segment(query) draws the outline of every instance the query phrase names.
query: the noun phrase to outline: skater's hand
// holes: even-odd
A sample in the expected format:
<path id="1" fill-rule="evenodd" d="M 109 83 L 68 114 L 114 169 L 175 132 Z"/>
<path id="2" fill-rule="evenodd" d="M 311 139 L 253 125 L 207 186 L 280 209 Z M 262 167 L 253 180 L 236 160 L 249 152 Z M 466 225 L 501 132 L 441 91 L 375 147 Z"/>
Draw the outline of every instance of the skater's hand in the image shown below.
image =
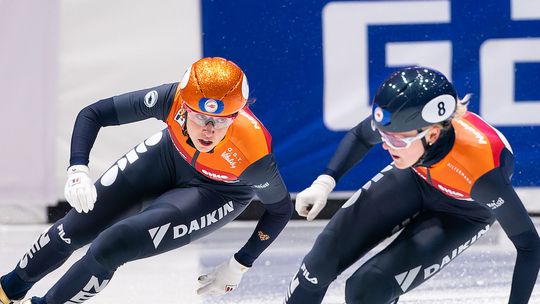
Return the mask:
<path id="1" fill-rule="evenodd" d="M 80 213 L 82 212 L 87 213 L 93 209 L 97 198 L 96 188 L 88 174 L 89 174 L 89 168 L 84 165 L 75 165 L 68 168 L 68 178 L 65 187 L 65 192 L 64 190 L 65 197 L 68 202 L 76 211 Z"/>
<path id="2" fill-rule="evenodd" d="M 312 184 L 312 185 L 296 195 L 295 209 L 300 216 L 307 217 L 307 221 L 312 221 L 326 205 L 327 199 L 329 194 L 334 188 L 336 183 L 333 177 L 324 174 L 319 176 Z"/>
<path id="3" fill-rule="evenodd" d="M 241 281 L 243 275 L 249 268 L 236 261 L 233 256 L 229 260 L 221 264 L 208 274 L 199 276 L 198 283 L 204 285 L 197 290 L 198 295 L 222 295 L 235 289 Z"/>

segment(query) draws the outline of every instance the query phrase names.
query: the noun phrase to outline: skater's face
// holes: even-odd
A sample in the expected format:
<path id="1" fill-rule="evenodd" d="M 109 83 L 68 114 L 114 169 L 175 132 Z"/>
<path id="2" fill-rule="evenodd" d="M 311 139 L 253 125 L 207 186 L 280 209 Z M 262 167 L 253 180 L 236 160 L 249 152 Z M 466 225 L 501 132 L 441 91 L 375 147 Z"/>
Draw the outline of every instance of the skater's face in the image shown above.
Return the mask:
<path id="1" fill-rule="evenodd" d="M 425 152 L 425 150 L 421 138 L 425 138 L 426 142 L 430 145 L 434 143 L 438 138 L 440 134 L 440 128 L 437 126 L 432 126 L 421 132 L 415 131 L 416 130 L 405 132 L 385 132 L 386 136 L 382 136 L 383 140 L 383 148 L 389 152 L 397 168 L 402 169 L 408 168 L 415 164 Z M 403 147 L 398 148 L 392 146 L 389 138 L 393 138 L 395 143 L 399 143 L 401 141 L 408 143 Z"/>
<path id="2" fill-rule="evenodd" d="M 235 117 L 236 116 L 224 117 L 213 117 L 189 110 L 188 109 L 186 124 L 187 131 L 196 149 L 202 152 L 209 152 L 224 138 Z"/>

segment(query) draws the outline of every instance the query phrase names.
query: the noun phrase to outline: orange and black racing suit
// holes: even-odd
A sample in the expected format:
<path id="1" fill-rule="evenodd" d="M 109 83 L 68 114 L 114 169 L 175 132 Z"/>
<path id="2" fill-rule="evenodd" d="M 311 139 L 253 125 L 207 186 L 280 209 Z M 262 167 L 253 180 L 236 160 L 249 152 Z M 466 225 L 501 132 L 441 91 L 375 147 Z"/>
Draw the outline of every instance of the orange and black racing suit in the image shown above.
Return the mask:
<path id="1" fill-rule="evenodd" d="M 246 266 L 251 266 L 253 262 L 275 239 L 285 226 L 292 213 L 292 202 L 278 170 L 271 148 L 271 136 L 254 114 L 248 109 L 241 110 L 221 142 L 211 152 L 203 153 L 194 148 L 190 138 L 181 132 L 186 119 L 180 113 L 182 102 L 177 89 L 178 82 L 104 99 L 83 109 L 76 120 L 71 143 L 71 165 L 88 164 L 90 151 L 101 127 L 129 123 L 149 118 L 156 118 L 166 122 L 167 128 L 145 140 L 123 156 L 96 181 L 97 199 L 94 210 L 87 214 L 80 214 L 72 210 L 40 236 L 32 250 L 22 258 L 15 270 L 2 278 L 2 287 L 12 299 L 21 298 L 33 284 L 63 263 L 74 250 L 91 243 L 88 253 L 72 267 L 42 299 L 40 303 L 80 303 L 101 290 L 111 278 L 117 267 L 129 261 L 156 255 L 183 246 L 212 232 L 233 220 L 246 208 L 255 195 L 262 201 L 265 211 L 248 241 L 235 255 L 236 260 Z"/>
<path id="2" fill-rule="evenodd" d="M 401 170 L 389 165 L 369 181 L 350 198 L 335 215 L 318 237 L 313 247 L 304 259 L 298 272 L 291 282 L 286 298 L 287 304 L 320 303 L 330 283 L 341 273 L 383 240 L 398 231 L 402 231 L 386 248 L 367 261 L 348 278 L 345 290 L 346 303 L 393 303 L 401 295 L 418 286 L 433 276 L 486 233 L 496 219 L 515 246 L 517 252 L 509 304 L 527 303 L 535 284 L 540 264 L 540 240 L 532 222 L 510 182 L 514 162 L 511 148 L 502 134 L 475 114 L 468 112 L 460 119 L 453 119 L 451 128 L 443 133 L 433 146 L 427 148 L 426 155 L 420 164 L 408 169 Z M 372 119 L 368 118 L 347 133 L 324 173 L 338 179 L 363 158 L 370 148 L 381 141 L 380 136 L 371 126 Z"/>

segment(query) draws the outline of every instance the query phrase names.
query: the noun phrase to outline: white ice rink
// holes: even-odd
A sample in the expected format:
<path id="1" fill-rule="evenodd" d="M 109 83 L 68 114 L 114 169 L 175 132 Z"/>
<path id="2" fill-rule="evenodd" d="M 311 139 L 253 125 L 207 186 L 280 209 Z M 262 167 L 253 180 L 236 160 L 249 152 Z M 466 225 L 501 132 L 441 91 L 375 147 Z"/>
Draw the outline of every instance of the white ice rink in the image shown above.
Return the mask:
<path id="1" fill-rule="evenodd" d="M 318 221 L 310 223 L 303 221 L 292 221 L 276 241 L 256 262 L 253 268 L 246 273 L 241 284 L 232 294 L 221 297 L 200 297 L 196 295 L 197 276 L 226 259 L 243 245 L 255 226 L 255 222 L 234 222 L 206 238 L 172 252 L 146 259 L 132 262 L 120 267 L 106 289 L 88 302 L 97 304 L 126 303 L 158 303 L 162 304 L 185 303 L 225 303 L 250 304 L 281 303 L 289 282 L 299 266 L 300 261 L 310 248 L 316 236 L 327 221 Z M 410 292 L 401 298 L 400 303 L 416 304 L 439 303 L 443 304 L 458 303 L 490 304 L 507 303 L 515 254 L 515 250 L 498 225 L 494 226 L 487 234 L 424 285 Z M 12 226 L 0 225 L 0 273 L 5 273 L 11 269 L 46 226 Z M 330 304 L 344 303 L 344 286 L 346 278 L 366 259 L 364 258 L 345 272 L 330 286 L 323 303 Z M 31 295 L 43 295 L 46 291 L 72 263 L 84 253 L 86 247 L 75 253 L 65 265 L 42 280 L 31 291 Z M 540 279 L 529 303 L 540 303 Z M 540 220 L 536 220 L 538 230 L 540 227 Z M 372 254 L 382 248 L 382 243 Z"/>

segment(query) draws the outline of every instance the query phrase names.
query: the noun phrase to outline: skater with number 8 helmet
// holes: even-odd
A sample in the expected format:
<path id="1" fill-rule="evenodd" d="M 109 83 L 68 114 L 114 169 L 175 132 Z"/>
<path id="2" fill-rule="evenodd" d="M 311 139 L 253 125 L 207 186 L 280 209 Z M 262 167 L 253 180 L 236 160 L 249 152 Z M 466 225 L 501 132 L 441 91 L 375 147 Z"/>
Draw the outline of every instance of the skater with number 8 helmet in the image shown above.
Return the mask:
<path id="1" fill-rule="evenodd" d="M 66 198 L 73 209 L 41 235 L 34 246 L 21 259 L 14 270 L 0 278 L 0 303 L 7 304 L 24 297 L 31 287 L 47 274 L 62 265 L 75 250 L 90 243 L 87 253 L 69 269 L 44 296 L 25 300 L 25 304 L 83 303 L 106 287 L 118 267 L 128 262 L 157 255 L 184 246 L 217 230 L 237 217 L 249 204 L 255 195 L 262 201 L 265 211 L 245 245 L 227 260 L 211 271 L 198 277 L 200 295 L 221 295 L 234 290 L 258 256 L 276 239 L 290 218 L 293 208 L 291 200 L 277 167 L 271 148 L 271 136 L 247 106 L 249 88 L 245 74 L 236 64 L 223 58 L 202 58 L 191 65 L 180 81 L 105 99 L 88 106 L 79 113 L 73 130 L 70 164 L 65 191 Z M 148 118 L 156 118 L 166 123 L 167 127 L 138 145 L 121 158 L 94 183 L 88 175 L 89 154 L 100 127 L 124 124 Z"/>
<path id="2" fill-rule="evenodd" d="M 317 238 L 311 250 L 304 258 L 288 289 L 285 299 L 287 304 L 321 303 L 329 284 L 339 275 L 386 238 L 401 232 L 390 244 L 359 267 L 346 281 L 345 298 L 347 304 L 367 303 L 371 304 L 396 303 L 401 295 L 412 290 L 431 278 L 484 235 L 496 219 L 517 250 L 509 304 L 528 303 L 535 284 L 540 264 L 540 239 L 531 219 L 511 184 L 514 162 L 511 148 L 503 135 L 477 115 L 467 111 L 468 95 L 459 101 L 454 87 L 442 73 L 426 67 L 408 67 L 393 73 L 380 87 L 374 97 L 371 115 L 348 132 L 324 171 L 309 187 L 296 196 L 296 211 L 312 221 L 324 207 L 329 194 L 339 179 L 361 159 L 378 142 L 388 151 L 393 161 L 352 196 L 332 218 Z"/>

